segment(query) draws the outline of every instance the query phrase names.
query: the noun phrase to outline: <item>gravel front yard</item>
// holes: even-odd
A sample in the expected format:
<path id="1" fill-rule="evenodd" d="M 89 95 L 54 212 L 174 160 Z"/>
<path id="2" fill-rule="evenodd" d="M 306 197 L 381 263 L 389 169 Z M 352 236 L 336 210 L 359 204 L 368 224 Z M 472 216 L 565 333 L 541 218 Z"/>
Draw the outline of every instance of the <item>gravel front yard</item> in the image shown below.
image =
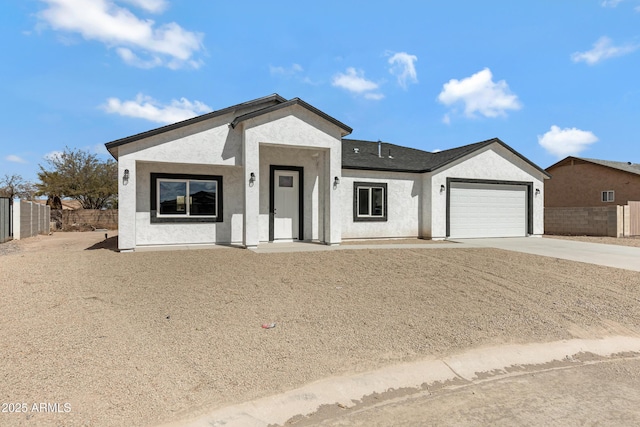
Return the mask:
<path id="1" fill-rule="evenodd" d="M 327 376 L 365 371 L 388 364 L 441 355 L 483 345 L 548 341 L 576 337 L 595 337 L 607 334 L 640 334 L 640 273 L 492 249 L 457 249 L 454 243 L 443 249 L 376 249 L 297 253 L 259 254 L 235 248 L 119 254 L 113 251 L 114 237 L 103 243 L 103 233 L 58 233 L 0 245 L 0 358 L 0 402 L 70 403 L 70 413 L 0 413 L 0 425 L 149 425 L 173 420 L 211 408 L 277 393 Z M 274 329 L 263 329 L 260 324 L 276 322 Z"/>

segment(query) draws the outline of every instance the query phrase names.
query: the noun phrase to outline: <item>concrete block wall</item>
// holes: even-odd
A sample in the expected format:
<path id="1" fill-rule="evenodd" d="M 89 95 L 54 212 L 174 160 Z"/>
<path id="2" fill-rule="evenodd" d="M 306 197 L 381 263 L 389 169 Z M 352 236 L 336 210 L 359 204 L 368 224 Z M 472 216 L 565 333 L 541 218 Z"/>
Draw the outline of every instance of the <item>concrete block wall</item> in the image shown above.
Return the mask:
<path id="1" fill-rule="evenodd" d="M 599 207 L 555 208 L 545 208 L 544 214 L 545 234 L 573 235 L 580 235 L 601 236 L 620 237 L 624 236 L 624 227 L 623 206 L 613 206 Z"/>
<path id="2" fill-rule="evenodd" d="M 50 207 L 36 203 L 25 201 L 19 201 L 15 200 L 13 206 L 13 227 L 14 239 L 18 240 L 38 235 L 39 234 L 45 234 L 49 233 L 50 223 Z"/>

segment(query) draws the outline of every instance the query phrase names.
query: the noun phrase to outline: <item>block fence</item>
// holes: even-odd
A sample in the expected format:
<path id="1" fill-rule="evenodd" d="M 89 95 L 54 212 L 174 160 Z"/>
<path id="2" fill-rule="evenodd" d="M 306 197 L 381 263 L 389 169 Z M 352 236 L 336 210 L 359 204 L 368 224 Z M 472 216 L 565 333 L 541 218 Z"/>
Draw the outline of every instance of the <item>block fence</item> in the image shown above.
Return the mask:
<path id="1" fill-rule="evenodd" d="M 36 203 L 25 201 L 15 200 L 13 204 L 13 238 L 18 240 L 42 234 L 48 234 L 50 230 L 50 207 Z"/>
<path id="2" fill-rule="evenodd" d="M 544 212 L 545 234 L 602 236 L 619 237 L 625 237 L 636 235 L 637 231 L 633 225 L 638 219 L 637 209 L 631 209 L 629 205 L 623 206 L 612 205 L 603 207 L 577 207 L 565 208 L 561 207 L 545 208 Z M 638 202 L 629 202 L 633 204 Z"/>

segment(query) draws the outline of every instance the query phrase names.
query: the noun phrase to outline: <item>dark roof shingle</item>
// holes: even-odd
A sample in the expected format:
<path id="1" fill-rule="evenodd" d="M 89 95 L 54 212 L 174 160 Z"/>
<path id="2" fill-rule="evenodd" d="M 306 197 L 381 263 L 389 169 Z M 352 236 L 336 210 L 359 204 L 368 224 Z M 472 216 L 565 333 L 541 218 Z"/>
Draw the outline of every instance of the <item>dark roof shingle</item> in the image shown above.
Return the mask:
<path id="1" fill-rule="evenodd" d="M 547 173 L 497 138 L 487 140 L 447 150 L 435 152 L 429 152 L 388 143 L 380 142 L 380 157 L 378 153 L 378 142 L 347 139 L 342 139 L 342 163 L 344 169 L 376 170 L 387 171 L 417 173 L 431 172 L 484 147 L 494 143 L 500 144 L 538 170 L 548 176 Z"/>

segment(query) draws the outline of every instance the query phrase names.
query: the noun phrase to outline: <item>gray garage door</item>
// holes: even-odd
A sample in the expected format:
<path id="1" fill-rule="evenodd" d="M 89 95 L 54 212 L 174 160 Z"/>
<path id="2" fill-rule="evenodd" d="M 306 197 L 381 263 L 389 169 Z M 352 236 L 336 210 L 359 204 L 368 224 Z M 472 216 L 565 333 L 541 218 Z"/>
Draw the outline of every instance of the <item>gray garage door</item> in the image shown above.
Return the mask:
<path id="1" fill-rule="evenodd" d="M 449 213 L 450 237 L 455 238 L 510 237 L 521 237 L 527 235 L 527 220 L 528 216 L 527 201 L 527 185 L 473 183 L 451 182 L 450 187 L 450 208 Z"/>

